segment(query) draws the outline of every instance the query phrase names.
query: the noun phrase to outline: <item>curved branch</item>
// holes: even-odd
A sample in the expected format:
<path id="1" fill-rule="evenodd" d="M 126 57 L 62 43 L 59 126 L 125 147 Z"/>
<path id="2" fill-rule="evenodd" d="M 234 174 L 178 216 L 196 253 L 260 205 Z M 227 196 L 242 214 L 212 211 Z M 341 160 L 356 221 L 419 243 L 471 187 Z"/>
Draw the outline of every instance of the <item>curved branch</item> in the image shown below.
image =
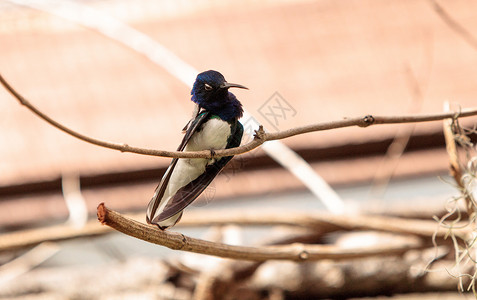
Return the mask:
<path id="1" fill-rule="evenodd" d="M 445 113 L 409 115 L 403 116 L 375 116 L 369 115 L 362 117 L 352 118 L 303 126 L 277 132 L 265 132 L 262 127 L 257 131 L 254 139 L 250 142 L 239 147 L 221 150 L 215 150 L 213 155 L 210 150 L 180 152 L 182 151 L 171 151 L 150 149 L 131 146 L 127 144 L 123 144 L 105 141 L 93 138 L 77 132 L 67 127 L 56 121 L 38 109 L 12 87 L 0 73 L 0 83 L 22 104 L 39 117 L 64 132 L 86 142 L 99 146 L 123 152 L 128 152 L 145 155 L 166 157 L 183 158 L 207 158 L 237 155 L 251 151 L 267 141 L 283 139 L 301 134 L 353 126 L 364 127 L 381 124 L 392 124 L 436 121 L 449 118 L 466 117 L 477 115 L 477 108 L 464 109 L 458 113 L 449 112 Z"/>
<path id="2" fill-rule="evenodd" d="M 368 248 L 342 248 L 330 245 L 313 245 L 297 243 L 286 245 L 255 247 L 235 246 L 198 239 L 189 237 L 177 232 L 163 231 L 151 225 L 147 225 L 125 217 L 120 214 L 105 207 L 104 202 L 97 207 L 98 220 L 102 223 L 130 236 L 149 242 L 167 247 L 174 250 L 179 250 L 227 258 L 256 261 L 263 261 L 272 259 L 302 261 L 310 260 L 331 259 L 335 260 L 357 258 L 381 255 L 398 255 L 412 249 L 421 249 L 425 246 L 423 242 L 412 242 L 398 246 L 391 247 L 387 246 Z"/>

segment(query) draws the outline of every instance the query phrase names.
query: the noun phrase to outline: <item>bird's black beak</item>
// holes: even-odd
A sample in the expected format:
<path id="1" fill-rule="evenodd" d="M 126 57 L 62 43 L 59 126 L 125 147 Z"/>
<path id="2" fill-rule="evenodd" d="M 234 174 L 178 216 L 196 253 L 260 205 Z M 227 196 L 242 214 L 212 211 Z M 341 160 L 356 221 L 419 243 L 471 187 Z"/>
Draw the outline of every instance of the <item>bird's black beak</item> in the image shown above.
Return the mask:
<path id="1" fill-rule="evenodd" d="M 242 85 L 238 84 L 230 83 L 226 82 L 221 85 L 220 84 L 220 88 L 224 88 L 226 89 L 234 87 L 237 88 L 248 89 L 248 88 Z"/>

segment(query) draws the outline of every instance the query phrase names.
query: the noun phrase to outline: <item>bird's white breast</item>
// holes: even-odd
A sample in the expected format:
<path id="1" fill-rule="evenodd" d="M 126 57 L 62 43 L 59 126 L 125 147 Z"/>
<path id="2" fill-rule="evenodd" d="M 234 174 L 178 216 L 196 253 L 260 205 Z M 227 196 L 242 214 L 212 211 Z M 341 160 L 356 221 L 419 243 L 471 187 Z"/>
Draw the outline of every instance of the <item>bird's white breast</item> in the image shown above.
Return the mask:
<path id="1" fill-rule="evenodd" d="M 219 119 L 214 118 L 209 120 L 205 123 L 200 131 L 195 133 L 191 138 L 188 143 L 186 147 L 186 151 L 193 151 L 213 149 L 223 149 L 227 146 L 227 141 L 231 133 L 231 127 L 229 123 Z"/>

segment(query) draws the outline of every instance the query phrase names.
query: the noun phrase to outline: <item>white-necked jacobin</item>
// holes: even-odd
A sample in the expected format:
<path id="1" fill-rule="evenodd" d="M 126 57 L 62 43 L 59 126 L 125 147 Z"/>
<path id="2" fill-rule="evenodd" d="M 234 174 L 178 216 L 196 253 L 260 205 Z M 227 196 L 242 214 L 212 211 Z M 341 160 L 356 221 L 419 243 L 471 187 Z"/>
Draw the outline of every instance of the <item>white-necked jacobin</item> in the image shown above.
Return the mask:
<path id="1" fill-rule="evenodd" d="M 200 73 L 197 77 L 191 92 L 191 100 L 198 105 L 197 113 L 189 122 L 184 129 L 185 135 L 177 151 L 188 151 L 211 150 L 225 149 L 239 146 L 243 135 L 243 125 L 237 120 L 242 117 L 243 111 L 241 103 L 228 89 L 234 87 L 248 89 L 242 85 L 227 83 L 223 75 L 216 71 L 210 70 Z M 176 224 L 180 219 L 184 209 L 198 197 L 231 159 L 233 155 L 219 158 L 174 158 L 162 178 L 148 206 L 146 218 L 148 223 L 156 225 L 163 230 Z"/>

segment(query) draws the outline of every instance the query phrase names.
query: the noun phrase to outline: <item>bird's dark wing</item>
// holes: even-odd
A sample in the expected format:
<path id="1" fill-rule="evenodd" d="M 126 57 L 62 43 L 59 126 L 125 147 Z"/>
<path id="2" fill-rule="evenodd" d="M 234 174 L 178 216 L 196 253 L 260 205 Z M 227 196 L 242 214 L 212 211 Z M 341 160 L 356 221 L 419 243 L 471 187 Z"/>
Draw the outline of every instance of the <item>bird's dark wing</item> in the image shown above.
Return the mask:
<path id="1" fill-rule="evenodd" d="M 183 130 L 186 130 L 185 135 L 182 141 L 177 150 L 178 151 L 183 151 L 188 142 L 192 136 L 210 116 L 210 112 L 204 110 L 204 111 L 199 112 L 195 119 L 194 120 L 190 120 L 189 122 Z"/>
<path id="2" fill-rule="evenodd" d="M 151 218 L 155 213 L 158 207 L 163 196 L 173 171 L 177 163 L 178 158 L 173 158 L 173 159 L 161 181 L 156 188 L 153 196 L 150 202 L 149 201 L 146 217 L 147 222 L 151 223 Z M 187 130 L 185 134 L 181 143 L 177 149 L 177 151 L 183 151 L 185 147 L 194 133 L 198 131 L 203 123 L 210 117 L 210 112 L 204 111 L 199 113 L 195 119 L 190 121 L 186 126 Z"/>
<path id="3" fill-rule="evenodd" d="M 179 189 L 162 213 L 152 220 L 152 223 L 157 223 L 167 219 L 175 215 L 193 202 L 207 187 L 210 183 L 218 174 L 233 157 L 234 156 L 227 156 L 219 159 L 213 164 L 207 166 L 205 172 L 185 186 Z M 232 130 L 231 135 L 225 149 L 237 147 L 240 145 L 243 133 L 243 125 L 237 120 L 232 126 Z"/>

